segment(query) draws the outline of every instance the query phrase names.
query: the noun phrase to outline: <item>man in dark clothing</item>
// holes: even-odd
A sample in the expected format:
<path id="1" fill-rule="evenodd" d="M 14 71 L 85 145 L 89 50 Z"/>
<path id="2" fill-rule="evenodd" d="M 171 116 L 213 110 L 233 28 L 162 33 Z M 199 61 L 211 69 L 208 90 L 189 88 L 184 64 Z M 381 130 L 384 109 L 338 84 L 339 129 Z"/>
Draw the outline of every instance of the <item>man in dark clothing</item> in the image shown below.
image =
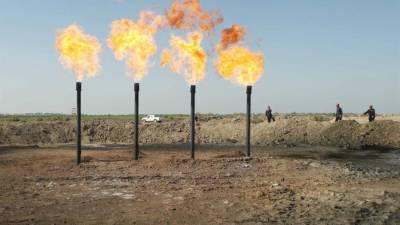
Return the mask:
<path id="1" fill-rule="evenodd" d="M 272 107 L 268 106 L 266 111 L 265 114 L 267 118 L 269 124 L 271 121 L 275 122 L 275 118 L 273 117 L 271 108 Z"/>
<path id="2" fill-rule="evenodd" d="M 336 117 L 335 122 L 341 121 L 342 119 L 343 113 L 342 109 L 339 104 L 336 104 Z"/>
<path id="3" fill-rule="evenodd" d="M 370 105 L 368 110 L 364 113 L 364 115 L 368 114 L 369 122 L 370 122 L 374 121 L 375 117 L 375 110 L 372 105 Z"/>

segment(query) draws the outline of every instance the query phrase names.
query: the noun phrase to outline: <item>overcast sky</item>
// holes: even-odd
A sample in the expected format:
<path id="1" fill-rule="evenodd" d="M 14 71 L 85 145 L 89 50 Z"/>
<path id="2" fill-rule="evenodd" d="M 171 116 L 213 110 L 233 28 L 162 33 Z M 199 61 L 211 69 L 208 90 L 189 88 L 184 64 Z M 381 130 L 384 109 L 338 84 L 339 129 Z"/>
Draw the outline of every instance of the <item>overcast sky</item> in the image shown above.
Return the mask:
<path id="1" fill-rule="evenodd" d="M 336 102 L 341 103 L 345 112 L 364 112 L 370 103 L 375 106 L 378 113 L 400 113 L 400 1 L 352 0 L 319 1 L 315 0 L 284 1 L 245 0 L 202 0 L 204 10 L 218 9 L 226 19 L 202 45 L 208 50 L 218 40 L 221 29 L 236 23 L 246 27 L 248 34 L 244 40 L 253 51 L 262 51 L 265 56 L 265 73 L 253 88 L 253 112 L 264 112 L 266 105 L 271 105 L 275 112 L 334 112 Z M 127 74 L 124 63 L 116 60 L 106 43 L 112 20 L 124 18 L 137 19 L 139 11 L 146 9 L 162 14 L 171 2 L 166 0 L 101 0 L 66 0 L 62 1 L 44 0 L 0 0 L 0 113 L 22 113 L 33 112 L 70 113 L 75 103 L 75 78 L 71 71 L 63 68 L 58 61 L 58 54 L 54 47 L 56 31 L 73 23 L 79 24 L 88 33 L 98 38 L 102 45 L 102 69 L 97 77 L 84 81 L 82 96 L 83 112 L 89 114 L 133 114 L 133 82 Z M 141 113 L 189 113 L 189 87 L 181 76 L 159 67 L 159 53 L 152 60 L 150 71 L 141 83 Z M 210 54 L 206 79 L 200 82 L 197 89 L 196 106 L 198 112 L 226 113 L 245 112 L 245 88 L 219 77 L 212 65 L 216 57 Z M 157 34 L 158 52 L 167 47 L 170 34 L 185 34 L 166 28 Z"/>

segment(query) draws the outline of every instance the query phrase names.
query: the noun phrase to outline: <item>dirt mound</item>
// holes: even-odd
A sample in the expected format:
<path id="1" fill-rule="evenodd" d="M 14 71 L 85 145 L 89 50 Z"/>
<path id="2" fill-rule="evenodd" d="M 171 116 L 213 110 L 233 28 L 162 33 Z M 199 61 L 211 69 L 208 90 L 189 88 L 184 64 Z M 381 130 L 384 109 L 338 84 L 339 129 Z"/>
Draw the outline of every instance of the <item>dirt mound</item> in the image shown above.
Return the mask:
<path id="1" fill-rule="evenodd" d="M 319 144 L 320 140 L 320 131 L 331 124 L 327 122 L 320 122 L 312 121 L 304 119 L 294 119 L 280 120 L 274 123 L 269 123 L 265 122 L 258 124 L 254 126 L 253 135 L 253 140 L 255 144 L 269 145 L 280 144 L 290 145 L 301 144 Z"/>
<path id="2" fill-rule="evenodd" d="M 359 127 L 355 132 L 355 142 L 360 144 L 362 148 L 374 148 L 379 147 L 396 148 L 400 148 L 400 122 L 386 121 L 376 121 L 376 122 L 364 124 Z"/>
<path id="3" fill-rule="evenodd" d="M 330 145 L 343 147 L 350 148 L 364 149 L 373 148 L 400 148 L 400 123 L 392 121 L 377 121 L 370 123 L 360 124 L 353 120 L 349 120 L 347 121 L 341 121 L 340 123 L 336 123 L 323 130 L 321 134 L 321 145 Z"/>
<path id="4" fill-rule="evenodd" d="M 357 143 L 354 136 L 358 136 L 354 133 L 360 129 L 360 124 L 353 120 L 348 120 L 346 121 L 342 121 L 338 123 L 335 123 L 325 129 L 322 130 L 321 135 L 321 143 L 325 145 L 331 145 L 350 148 L 355 147 Z"/>
<path id="5" fill-rule="evenodd" d="M 292 118 L 288 119 L 279 119 L 274 123 L 260 122 L 252 124 L 252 145 L 281 145 L 294 146 L 298 144 L 338 146 L 348 148 L 364 149 L 371 148 L 400 148 L 400 122 L 385 120 L 376 121 L 371 123 L 360 124 L 354 120 L 347 120 L 336 123 L 325 121 L 316 121 L 305 118 Z M 6 123 L 0 125 L 0 144 L 47 144 L 72 143 L 75 138 L 75 125 L 74 121 L 62 122 L 41 122 L 28 123 Z M 201 121 L 196 124 L 197 142 L 201 144 L 244 144 L 245 123 L 242 117 L 219 117 Z M 107 119 L 84 122 L 82 128 L 83 143 L 100 144 L 132 143 L 133 137 L 133 122 Z M 166 121 L 161 123 L 140 123 L 140 143 L 145 144 L 181 144 L 190 142 L 189 121 L 188 119 Z"/>
<path id="6" fill-rule="evenodd" d="M 16 123 L 0 124 L 0 144 L 38 144 L 61 143 L 69 143 L 73 141 L 75 136 L 75 127 L 73 123 L 57 122 L 38 122 L 34 123 Z"/>

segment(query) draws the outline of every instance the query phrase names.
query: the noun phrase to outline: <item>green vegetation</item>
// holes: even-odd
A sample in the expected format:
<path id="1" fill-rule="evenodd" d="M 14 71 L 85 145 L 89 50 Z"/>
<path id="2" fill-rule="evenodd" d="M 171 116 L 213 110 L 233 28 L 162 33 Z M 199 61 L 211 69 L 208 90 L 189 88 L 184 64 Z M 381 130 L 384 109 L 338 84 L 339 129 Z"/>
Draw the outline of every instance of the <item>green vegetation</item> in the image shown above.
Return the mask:
<path id="1" fill-rule="evenodd" d="M 311 120 L 320 122 L 325 121 L 329 121 L 333 119 L 334 117 L 332 115 L 326 116 L 328 115 L 313 115 L 312 117 L 311 115 Z"/>
<path id="2" fill-rule="evenodd" d="M 75 115 L 52 114 L 48 115 L 38 114 L 34 114 L 32 115 L 0 115 L 0 124 L 9 123 L 24 123 L 47 122 L 75 122 Z M 333 113 L 294 113 L 274 113 L 275 120 L 276 119 L 307 118 L 313 121 L 319 121 L 319 122 L 332 120 L 336 115 Z M 82 121 L 84 122 L 98 120 L 109 120 L 128 121 L 132 121 L 134 117 L 132 114 L 128 115 L 82 115 Z M 224 114 L 202 113 L 195 114 L 197 115 L 199 121 L 205 121 L 222 119 L 226 118 L 230 118 L 245 119 L 245 113 Z M 182 120 L 189 119 L 189 114 L 156 114 L 159 116 L 165 121 L 170 121 L 172 120 L 177 121 Z M 252 113 L 252 123 L 260 123 L 266 120 L 264 113 Z M 353 117 L 358 115 L 354 113 L 345 113 L 344 117 Z M 146 115 L 142 114 L 144 115 L 140 115 L 140 119 Z"/>
<path id="3" fill-rule="evenodd" d="M 57 121 L 62 122 L 75 121 L 75 115 L 3 115 L 1 116 L 0 117 L 0 123 L 9 122 L 29 123 L 38 122 L 52 122 Z M 131 120 L 133 117 L 133 115 L 82 115 L 82 120 L 85 121 L 89 121 L 106 119 L 121 120 Z"/>
<path id="4" fill-rule="evenodd" d="M 55 115 L 42 115 L 0 115 L 0 124 L 5 123 L 24 123 L 47 122 L 66 122 L 70 121 L 71 122 L 75 122 L 76 115 L 61 115 L 63 114 Z M 134 115 L 111 115 L 82 115 L 82 122 L 88 121 L 101 120 L 112 120 L 127 121 L 131 121 L 134 119 Z M 162 115 L 156 114 L 167 120 L 181 120 L 189 118 L 189 115 L 180 114 L 176 114 Z M 147 115 L 140 115 L 139 117 L 140 119 Z"/>

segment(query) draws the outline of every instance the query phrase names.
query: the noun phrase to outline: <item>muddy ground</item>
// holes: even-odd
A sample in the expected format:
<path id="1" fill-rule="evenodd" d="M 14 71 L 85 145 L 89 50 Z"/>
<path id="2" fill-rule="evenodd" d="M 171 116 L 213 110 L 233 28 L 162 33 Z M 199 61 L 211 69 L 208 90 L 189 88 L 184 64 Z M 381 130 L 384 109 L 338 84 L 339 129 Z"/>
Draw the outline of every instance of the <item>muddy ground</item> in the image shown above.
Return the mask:
<path id="1" fill-rule="evenodd" d="M 197 152 L 197 160 L 190 160 L 188 148 L 181 146 L 146 146 L 142 148 L 142 158 L 138 161 L 132 161 L 130 146 L 106 146 L 101 149 L 95 149 L 83 151 L 84 163 L 76 167 L 74 159 L 76 153 L 73 149 L 54 147 L 50 148 L 20 149 L 5 147 L 0 148 L 0 224 L 400 224 L 400 152 L 389 150 L 345 150 L 329 147 L 253 147 L 253 158 L 247 158 L 239 151 L 244 149 L 238 146 L 202 146 Z"/>
<path id="2" fill-rule="evenodd" d="M 263 115 L 254 115 L 251 130 L 252 137 L 251 141 L 253 145 L 266 146 L 295 146 L 299 144 L 333 146 L 350 149 L 400 149 L 400 118 L 395 116 L 379 116 L 376 122 L 368 123 L 366 117 L 346 117 L 344 121 L 335 124 L 331 116 L 313 116 L 305 114 L 304 116 L 279 116 L 274 123 L 267 123 Z M 75 139 L 75 118 L 61 118 L 49 121 L 47 117 L 39 118 L 35 120 L 26 122 L 20 121 L 8 121 L 0 120 L 0 145 L 32 144 L 41 145 L 73 143 Z M 199 119 L 196 124 L 196 142 L 203 144 L 244 144 L 245 124 L 244 115 L 216 115 L 212 116 L 198 115 Z M 115 117 L 106 117 L 90 120 L 84 119 L 82 127 L 83 143 L 90 144 L 103 144 L 132 143 L 133 137 L 133 127 L 132 118 L 119 119 Z M 162 123 L 147 123 L 141 122 L 139 131 L 140 143 L 145 144 L 182 144 L 189 143 L 190 137 L 190 122 L 187 117 L 178 118 L 172 117 L 164 117 Z"/>

